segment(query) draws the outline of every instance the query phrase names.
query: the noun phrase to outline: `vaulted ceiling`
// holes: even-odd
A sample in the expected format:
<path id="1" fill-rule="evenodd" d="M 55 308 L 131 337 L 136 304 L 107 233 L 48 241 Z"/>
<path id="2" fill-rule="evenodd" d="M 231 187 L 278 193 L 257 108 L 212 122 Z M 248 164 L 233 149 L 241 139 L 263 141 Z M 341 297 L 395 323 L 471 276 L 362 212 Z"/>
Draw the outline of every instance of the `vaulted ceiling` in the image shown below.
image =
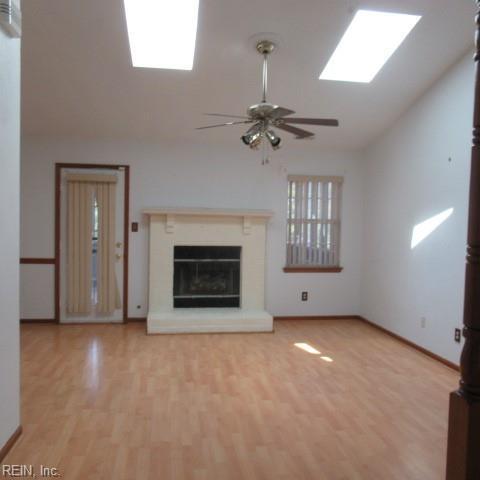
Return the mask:
<path id="1" fill-rule="evenodd" d="M 197 132 L 194 127 L 214 123 L 201 112 L 217 112 L 243 115 L 248 105 L 259 102 L 261 91 L 261 60 L 248 39 L 259 32 L 274 32 L 281 42 L 270 63 L 269 100 L 296 111 L 301 116 L 338 117 L 342 126 L 337 129 L 314 128 L 317 134 L 314 142 L 325 148 L 362 148 L 382 132 L 443 73 L 464 55 L 473 44 L 473 18 L 475 10 L 473 0 L 216 0 L 201 0 L 194 67 L 192 71 L 138 69 L 132 68 L 122 0 L 25 0 L 23 4 L 24 32 L 22 51 L 23 84 L 22 89 L 23 135 L 55 135 L 166 140 L 173 142 L 237 142 L 244 128 L 239 126 Z M 360 84 L 319 81 L 318 77 L 349 23 L 357 7 L 423 15 L 422 20 L 372 83 Z M 175 49 L 175 38 L 171 38 L 171 47 Z"/>

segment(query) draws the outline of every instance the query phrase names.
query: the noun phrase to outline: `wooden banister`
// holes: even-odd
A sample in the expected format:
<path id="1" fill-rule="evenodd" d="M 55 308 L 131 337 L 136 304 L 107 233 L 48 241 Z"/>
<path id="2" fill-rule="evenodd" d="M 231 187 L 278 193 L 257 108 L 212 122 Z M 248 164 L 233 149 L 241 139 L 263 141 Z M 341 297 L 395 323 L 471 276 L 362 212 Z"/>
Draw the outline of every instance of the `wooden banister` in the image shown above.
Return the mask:
<path id="1" fill-rule="evenodd" d="M 469 480 L 480 479 L 480 0 L 477 0 L 476 33 L 476 52 L 474 58 L 476 66 L 475 81 L 474 114 L 474 124 L 471 166 L 467 259 L 465 285 L 464 320 L 464 331 L 465 343 L 461 357 L 460 369 L 461 373 L 460 385 L 459 389 L 451 394 L 450 401 L 449 426 L 446 480 Z"/>

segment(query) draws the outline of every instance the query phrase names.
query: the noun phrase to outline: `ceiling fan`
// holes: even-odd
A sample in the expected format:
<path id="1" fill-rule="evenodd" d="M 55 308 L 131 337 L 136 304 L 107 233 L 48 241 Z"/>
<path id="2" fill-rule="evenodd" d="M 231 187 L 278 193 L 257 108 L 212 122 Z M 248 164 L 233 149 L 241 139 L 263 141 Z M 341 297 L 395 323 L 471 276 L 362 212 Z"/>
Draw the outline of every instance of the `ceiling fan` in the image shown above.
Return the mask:
<path id="1" fill-rule="evenodd" d="M 255 45 L 257 50 L 263 57 L 263 90 L 262 101 L 258 104 L 250 106 L 247 110 L 247 116 L 229 115 L 214 113 L 208 113 L 205 115 L 242 119 L 237 121 L 231 121 L 226 123 L 201 127 L 196 128 L 199 130 L 233 125 L 248 124 L 253 124 L 241 138 L 244 144 L 248 145 L 251 149 L 258 149 L 262 143 L 263 139 L 267 139 L 273 149 L 276 150 L 281 147 L 281 139 L 272 128 L 276 128 L 294 134 L 296 139 L 314 138 L 314 133 L 302 129 L 294 126 L 292 124 L 327 126 L 337 127 L 340 123 L 335 119 L 307 118 L 289 117 L 296 112 L 292 110 L 267 102 L 268 56 L 275 50 L 275 45 L 272 41 L 266 40 L 262 40 Z"/>

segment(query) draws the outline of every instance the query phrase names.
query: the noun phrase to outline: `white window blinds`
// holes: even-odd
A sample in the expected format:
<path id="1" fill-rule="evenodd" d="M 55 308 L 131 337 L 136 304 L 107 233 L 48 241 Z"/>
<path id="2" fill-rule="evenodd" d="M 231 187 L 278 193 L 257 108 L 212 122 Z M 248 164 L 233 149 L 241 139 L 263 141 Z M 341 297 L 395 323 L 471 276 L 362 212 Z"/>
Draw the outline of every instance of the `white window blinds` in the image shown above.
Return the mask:
<path id="1" fill-rule="evenodd" d="M 314 267 L 318 266 L 333 267 L 339 267 L 340 229 L 341 191 L 343 177 L 288 176 L 288 210 L 287 233 L 287 266 L 299 266 Z"/>

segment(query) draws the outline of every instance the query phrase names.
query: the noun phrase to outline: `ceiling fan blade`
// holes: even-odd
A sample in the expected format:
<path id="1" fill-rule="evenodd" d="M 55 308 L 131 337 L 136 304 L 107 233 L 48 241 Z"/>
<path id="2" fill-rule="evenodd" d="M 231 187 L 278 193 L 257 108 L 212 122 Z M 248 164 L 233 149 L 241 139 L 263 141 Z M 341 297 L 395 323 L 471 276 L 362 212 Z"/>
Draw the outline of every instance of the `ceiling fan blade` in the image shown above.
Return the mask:
<path id="1" fill-rule="evenodd" d="M 283 124 L 279 125 L 276 125 L 276 128 L 286 131 L 295 135 L 297 139 L 312 137 L 314 136 L 314 133 L 295 127 L 294 127 L 290 125 Z"/>
<path id="2" fill-rule="evenodd" d="M 245 124 L 253 123 L 253 121 L 249 120 L 247 121 L 233 122 L 229 122 L 221 124 L 205 126 L 203 127 L 197 127 L 196 130 L 199 130 L 212 128 L 221 127 L 234 125 Z"/>
<path id="3" fill-rule="evenodd" d="M 311 125 L 332 126 L 334 127 L 339 126 L 339 121 L 335 119 L 327 119 L 305 118 L 283 118 L 282 121 L 289 124 L 306 124 Z"/>
<path id="4" fill-rule="evenodd" d="M 282 107 L 278 106 L 276 107 L 275 107 L 271 113 L 270 112 L 269 118 L 274 119 L 278 119 L 288 115 L 294 114 L 296 112 L 295 111 Z"/>
<path id="5" fill-rule="evenodd" d="M 250 117 L 244 116 L 234 115 L 230 115 L 215 113 L 204 113 L 204 115 L 213 116 L 223 117 L 234 118 L 244 119 L 248 119 Z"/>

